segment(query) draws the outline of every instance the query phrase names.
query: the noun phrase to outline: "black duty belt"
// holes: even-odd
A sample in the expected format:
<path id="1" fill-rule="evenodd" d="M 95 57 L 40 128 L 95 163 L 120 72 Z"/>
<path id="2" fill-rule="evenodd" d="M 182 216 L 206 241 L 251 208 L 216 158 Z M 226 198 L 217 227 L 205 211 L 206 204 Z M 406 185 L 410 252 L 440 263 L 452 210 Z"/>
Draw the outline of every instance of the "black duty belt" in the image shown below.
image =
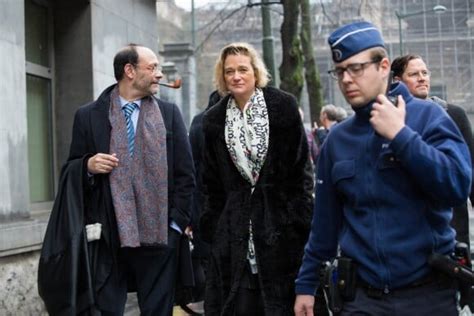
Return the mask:
<path id="1" fill-rule="evenodd" d="M 423 286 L 432 284 L 441 283 L 446 284 L 444 285 L 449 286 L 452 284 L 445 283 L 445 278 L 436 273 L 429 273 L 429 274 L 419 279 L 404 286 L 398 288 L 392 289 L 384 288 L 382 289 L 373 287 L 362 279 L 358 278 L 357 282 L 357 286 L 364 289 L 369 297 L 376 298 L 380 298 L 384 296 L 384 295 L 388 295 L 398 293 L 407 290 L 417 288 Z"/>

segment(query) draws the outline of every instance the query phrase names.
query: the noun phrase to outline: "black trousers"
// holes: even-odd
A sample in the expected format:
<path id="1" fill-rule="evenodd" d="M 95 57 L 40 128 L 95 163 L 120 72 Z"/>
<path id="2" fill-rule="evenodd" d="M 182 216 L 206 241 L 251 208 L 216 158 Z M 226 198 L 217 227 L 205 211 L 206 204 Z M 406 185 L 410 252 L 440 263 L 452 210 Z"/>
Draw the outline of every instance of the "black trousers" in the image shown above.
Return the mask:
<path id="1" fill-rule="evenodd" d="M 121 248 L 119 252 L 117 268 L 113 273 L 110 279 L 98 294 L 97 301 L 103 316 L 119 316 L 123 315 L 129 289 L 136 289 L 138 301 L 141 315 L 166 316 L 172 315 L 178 262 L 177 261 L 177 252 L 180 235 L 170 227 L 169 231 L 168 246 L 153 247 Z"/>
<path id="2" fill-rule="evenodd" d="M 265 315 L 264 312 L 263 302 L 260 290 L 257 274 L 251 274 L 249 267 L 246 267 L 243 274 L 238 291 L 237 291 L 234 303 L 234 316 L 260 316 Z"/>
<path id="3" fill-rule="evenodd" d="M 437 283 L 431 283 L 422 286 L 400 290 L 375 298 L 369 295 L 366 289 L 361 287 L 357 288 L 354 301 L 348 302 L 344 302 L 343 312 L 339 316 L 365 315 L 368 316 L 402 316 L 409 315 L 432 316 L 436 315 L 451 316 L 458 316 L 456 294 L 456 289 L 452 287 Z"/>

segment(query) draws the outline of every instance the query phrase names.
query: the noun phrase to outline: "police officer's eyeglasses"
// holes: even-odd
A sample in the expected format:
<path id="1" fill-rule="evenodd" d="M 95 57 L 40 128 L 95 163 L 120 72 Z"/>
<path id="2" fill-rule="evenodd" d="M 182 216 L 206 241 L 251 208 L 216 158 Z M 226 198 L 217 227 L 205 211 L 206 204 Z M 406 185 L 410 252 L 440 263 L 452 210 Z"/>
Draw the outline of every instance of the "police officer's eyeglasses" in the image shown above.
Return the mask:
<path id="1" fill-rule="evenodd" d="M 350 64 L 346 67 L 336 67 L 335 69 L 331 70 L 328 71 L 332 78 L 336 80 L 342 80 L 344 76 L 344 72 L 347 72 L 352 77 L 358 77 L 363 75 L 364 71 L 364 70 L 368 65 L 378 63 L 381 61 L 381 58 L 377 58 L 363 63 L 356 63 Z"/>

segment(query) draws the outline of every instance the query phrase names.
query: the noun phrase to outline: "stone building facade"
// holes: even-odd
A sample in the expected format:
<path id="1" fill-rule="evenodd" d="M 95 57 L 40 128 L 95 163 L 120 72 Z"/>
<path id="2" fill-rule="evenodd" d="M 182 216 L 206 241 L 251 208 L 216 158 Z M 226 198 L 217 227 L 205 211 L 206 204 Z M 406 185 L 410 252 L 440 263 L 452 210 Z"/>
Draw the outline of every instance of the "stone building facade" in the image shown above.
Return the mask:
<path id="1" fill-rule="evenodd" d="M 79 106 L 96 98 L 104 88 L 115 82 L 112 65 L 113 57 L 119 48 L 130 42 L 140 43 L 154 49 L 158 54 L 158 31 L 155 0 L 67 0 L 2 0 L 0 14 L 0 66 L 4 75 L 0 83 L 0 102 L 2 110 L 0 119 L 0 241 L 0 315 L 42 315 L 46 313 L 36 287 L 38 259 L 45 228 L 56 190 L 59 171 L 67 157 L 72 128 L 73 114 Z"/>

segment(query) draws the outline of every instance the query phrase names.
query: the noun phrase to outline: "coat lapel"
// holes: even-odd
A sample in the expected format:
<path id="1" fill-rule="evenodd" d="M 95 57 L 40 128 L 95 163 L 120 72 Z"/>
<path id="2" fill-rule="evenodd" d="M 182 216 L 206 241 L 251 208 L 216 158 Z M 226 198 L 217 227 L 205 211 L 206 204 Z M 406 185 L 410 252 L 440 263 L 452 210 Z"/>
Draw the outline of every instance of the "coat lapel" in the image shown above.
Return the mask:
<path id="1" fill-rule="evenodd" d="M 110 93 L 111 89 L 109 88 L 108 94 L 103 93 L 99 98 L 92 110 L 91 117 L 91 122 L 92 136 L 97 152 L 102 153 L 109 153 L 110 137 L 111 126 L 109 119 L 109 113 L 108 113 L 110 105 Z"/>

